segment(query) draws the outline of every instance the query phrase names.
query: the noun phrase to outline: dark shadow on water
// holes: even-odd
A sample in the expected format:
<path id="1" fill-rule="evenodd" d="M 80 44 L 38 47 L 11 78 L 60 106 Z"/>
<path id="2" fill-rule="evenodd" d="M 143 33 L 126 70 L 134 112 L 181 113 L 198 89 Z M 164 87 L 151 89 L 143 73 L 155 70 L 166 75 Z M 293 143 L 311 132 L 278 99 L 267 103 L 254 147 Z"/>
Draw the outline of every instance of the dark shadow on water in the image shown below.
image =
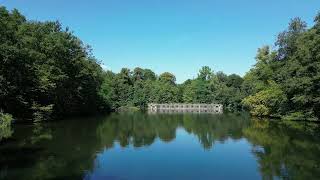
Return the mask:
<path id="1" fill-rule="evenodd" d="M 46 149 L 43 147 L 22 147 L 20 148 L 10 147 L 8 148 L 1 148 L 0 151 L 1 151 L 0 164 L 1 167 L 5 167 L 6 166 L 12 168 L 23 168 L 28 167 L 34 164 L 35 161 L 34 156 L 40 153 Z"/>

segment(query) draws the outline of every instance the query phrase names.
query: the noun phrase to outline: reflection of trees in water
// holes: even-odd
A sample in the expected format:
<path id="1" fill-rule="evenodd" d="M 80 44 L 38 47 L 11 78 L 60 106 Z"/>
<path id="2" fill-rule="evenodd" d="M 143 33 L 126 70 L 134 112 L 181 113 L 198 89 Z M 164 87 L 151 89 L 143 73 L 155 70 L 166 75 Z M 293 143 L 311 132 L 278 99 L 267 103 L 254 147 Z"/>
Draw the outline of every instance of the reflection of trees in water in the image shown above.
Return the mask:
<path id="1" fill-rule="evenodd" d="M 139 147 L 149 145 L 151 145 L 157 137 L 158 137 L 164 141 L 169 141 L 174 139 L 177 126 L 177 121 L 172 117 L 167 119 L 163 119 L 163 121 L 158 121 L 162 118 L 156 117 L 151 118 L 147 115 L 138 113 L 132 114 L 114 114 L 108 117 L 104 123 L 100 125 L 97 129 L 97 134 L 101 141 L 107 148 L 113 146 L 114 142 L 118 141 L 123 148 L 131 144 L 135 147 Z"/>
<path id="2" fill-rule="evenodd" d="M 30 126 L 32 125 L 16 125 L 14 134 L 11 141 L 1 146 L 0 147 L 0 164 L 1 170 L 5 168 L 5 172 L 0 179 L 26 179 L 82 179 L 84 171 L 93 168 L 93 164 L 97 150 L 101 149 L 100 145 L 96 140 L 96 136 L 95 131 L 99 121 L 92 119 L 86 119 L 84 120 L 69 120 L 52 123 L 46 123 Z"/>
<path id="3" fill-rule="evenodd" d="M 320 159 L 319 155 L 320 151 L 320 145 L 319 126 L 315 124 L 308 124 L 293 122 L 275 122 L 263 120 L 254 120 L 251 126 L 245 129 L 244 132 L 245 137 L 254 145 L 253 152 L 257 158 L 260 166 L 260 171 L 264 179 L 271 179 L 275 176 L 287 179 L 320 179 Z"/>
<path id="4" fill-rule="evenodd" d="M 248 127 L 250 123 L 249 117 L 244 114 L 237 114 L 239 115 L 231 114 L 227 114 L 225 115 L 208 115 L 188 116 L 184 116 L 183 121 L 183 126 L 186 130 L 186 131 L 191 133 L 198 137 L 200 142 L 205 149 L 211 148 L 216 140 L 223 142 L 229 138 L 236 139 L 240 139 L 242 136 L 242 129 Z"/>
<path id="5" fill-rule="evenodd" d="M 176 131 L 178 127 L 182 127 L 188 132 L 193 134 L 198 137 L 200 142 L 204 148 L 211 148 L 215 140 L 223 140 L 229 137 L 234 138 L 241 138 L 241 128 L 248 126 L 249 122 L 248 118 L 241 117 L 234 115 L 195 115 L 189 114 L 163 115 L 150 115 L 138 113 L 132 114 L 112 114 L 105 118 L 100 118 L 79 120 L 79 119 L 36 125 L 31 128 L 24 125 L 17 125 L 15 129 L 15 133 L 11 141 L 4 145 L 0 146 L 0 167 L 2 167 L 0 173 L 1 179 L 22 179 L 27 176 L 30 179 L 81 179 L 85 171 L 93 168 L 97 152 L 110 148 L 118 141 L 123 148 L 131 144 L 135 147 L 139 147 L 151 145 L 157 138 L 166 143 L 176 138 Z"/>
<path id="6" fill-rule="evenodd" d="M 149 146 L 157 139 L 166 142 L 174 140 L 176 136 L 176 129 L 181 128 L 197 137 L 204 149 L 211 149 L 216 141 L 224 141 L 228 139 L 239 139 L 244 137 L 254 145 L 252 152 L 257 158 L 262 176 L 266 179 L 271 179 L 275 176 L 297 179 L 310 179 L 319 178 L 320 147 L 319 128 L 314 127 L 310 124 L 292 123 L 282 123 L 278 122 L 250 120 L 245 114 L 236 115 L 232 114 L 214 115 L 206 114 L 159 114 L 151 115 L 135 113 L 133 114 L 112 114 L 107 117 L 79 120 L 70 120 L 33 126 L 33 128 L 17 125 L 14 130 L 14 134 L 9 142 L 0 146 L 0 179 L 22 179 L 26 176 L 30 179 L 82 179 L 86 171 L 94 168 L 97 152 L 110 148 L 117 142 L 123 147 L 131 145 L 135 147 Z"/>
<path id="7" fill-rule="evenodd" d="M 107 147 L 112 147 L 115 142 L 119 142 L 122 147 L 125 147 L 131 144 L 135 147 L 139 147 L 152 144 L 156 138 L 158 138 L 165 142 L 173 141 L 176 135 L 176 129 L 180 127 L 184 128 L 187 132 L 191 133 L 198 137 L 199 140 L 203 147 L 207 149 L 212 147 L 215 140 L 223 141 L 229 138 L 238 139 L 242 137 L 242 128 L 249 126 L 250 121 L 248 117 L 244 115 L 220 115 L 204 114 L 200 115 L 196 114 L 170 114 L 172 115 L 162 114 L 147 115 L 145 114 L 135 113 L 133 114 L 113 114 L 97 128 L 97 133 L 103 143 Z"/>

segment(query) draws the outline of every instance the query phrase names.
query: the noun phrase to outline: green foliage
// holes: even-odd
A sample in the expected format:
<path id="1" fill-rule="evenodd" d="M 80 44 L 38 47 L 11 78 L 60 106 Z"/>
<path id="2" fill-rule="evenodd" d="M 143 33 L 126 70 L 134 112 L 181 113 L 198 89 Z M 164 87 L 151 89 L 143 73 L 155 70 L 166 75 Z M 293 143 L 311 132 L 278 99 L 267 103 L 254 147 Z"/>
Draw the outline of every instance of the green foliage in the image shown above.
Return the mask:
<path id="1" fill-rule="evenodd" d="M 202 67 L 195 79 L 188 80 L 181 84 L 176 84 L 176 78 L 172 73 L 164 72 L 158 76 L 151 70 L 137 67 L 132 71 L 124 67 L 118 74 L 110 71 L 104 72 L 91 53 L 90 47 L 84 45 L 80 39 L 67 29 L 64 30 L 59 22 L 43 22 L 29 21 L 16 10 L 10 12 L 1 6 L 0 11 L 0 72 L 0 109 L 11 114 L 15 117 L 40 121 L 62 116 L 94 113 L 100 111 L 113 111 L 123 107 L 136 107 L 144 110 L 149 102 L 162 103 L 174 103 L 178 102 L 199 103 L 222 103 L 225 109 L 232 111 L 240 111 L 245 105 L 255 116 L 273 116 L 297 119 L 320 119 L 320 28 L 319 15 L 315 16 L 315 25 L 308 29 L 305 23 L 298 18 L 293 19 L 287 30 L 280 33 L 276 42 L 276 49 L 272 50 L 267 46 L 258 49 L 255 65 L 243 78 L 235 74 L 227 75 L 221 72 L 216 73 L 208 66 Z"/>
<path id="2" fill-rule="evenodd" d="M 123 106 L 119 108 L 118 111 L 121 112 L 130 112 L 128 113 L 133 112 L 137 112 L 141 110 L 137 107 L 127 106 Z"/>
<path id="3" fill-rule="evenodd" d="M 48 119 L 50 119 L 51 116 L 53 111 L 53 105 L 42 106 L 38 104 L 34 104 L 32 107 L 33 111 L 34 111 L 33 116 L 34 121 L 37 122 L 42 121 Z"/>
<path id="4" fill-rule="evenodd" d="M 173 84 L 169 81 L 166 82 L 159 80 L 159 82 L 156 82 L 154 88 L 153 86 L 152 94 L 152 98 L 153 102 L 160 103 L 167 103 L 178 102 L 179 98 L 178 99 L 179 88 L 174 84 Z"/>
<path id="5" fill-rule="evenodd" d="M 202 81 L 208 80 L 212 78 L 213 73 L 210 67 L 206 66 L 203 66 L 200 70 L 198 75 L 198 79 L 204 80 Z"/>
<path id="6" fill-rule="evenodd" d="M 13 119 L 12 116 L 13 115 L 7 114 L 0 112 L 0 142 L 3 138 L 7 138 L 11 136 L 13 132 L 12 128 L 11 130 L 11 124 Z"/>
<path id="7" fill-rule="evenodd" d="M 176 77 L 172 74 L 168 72 L 166 72 L 162 73 L 159 77 L 159 81 L 163 83 L 168 83 L 174 85 L 176 80 Z"/>
<path id="8" fill-rule="evenodd" d="M 300 112 L 293 112 L 289 114 L 288 114 L 282 118 L 285 120 L 306 120 L 306 118 L 303 112 L 299 111 Z"/>
<path id="9" fill-rule="evenodd" d="M 179 102 L 198 103 L 221 103 L 225 105 L 226 109 L 233 111 L 243 110 L 242 109 L 241 101 L 244 96 L 241 89 L 243 80 L 240 76 L 233 74 L 229 76 L 220 72 L 216 74 L 208 67 L 206 66 L 199 71 L 198 77 L 192 80 L 186 80 L 183 84 L 177 85 L 175 76 L 169 72 L 161 73 L 157 79 L 155 73 L 148 69 L 136 68 L 132 71 L 128 69 L 122 69 L 119 73 L 115 74 L 109 71 L 104 74 L 104 81 L 101 87 L 100 94 L 110 106 L 112 110 L 119 110 L 126 107 L 137 107 L 141 109 L 145 109 L 148 103 L 175 103 Z"/>
<path id="10" fill-rule="evenodd" d="M 244 77 L 243 90 L 248 97 L 243 101 L 245 105 L 249 107 L 254 115 L 260 116 L 271 115 L 279 115 L 287 119 L 303 120 L 320 119 L 320 36 L 319 15 L 315 19 L 315 25 L 309 29 L 306 29 L 306 23 L 297 18 L 293 19 L 288 28 L 289 29 L 279 34 L 276 44 L 278 48 L 270 53 L 270 48 L 265 47 L 258 50 L 257 63 Z M 272 82 L 277 83 L 277 88 L 274 87 L 267 82 Z"/>
<path id="11" fill-rule="evenodd" d="M 210 68 L 205 66 L 200 71 L 197 78 L 193 80 L 186 81 L 183 85 L 184 86 L 183 97 L 182 95 L 183 102 L 194 103 L 220 103 L 224 105 L 225 109 L 232 111 L 237 111 L 242 110 L 241 100 L 244 96 L 241 88 L 243 80 L 240 76 L 233 74 L 229 76 L 221 72 L 214 73 Z"/>
<path id="12" fill-rule="evenodd" d="M 243 104 L 247 106 L 251 109 L 250 111 L 253 115 L 258 116 L 279 116 L 281 112 L 281 109 L 286 102 L 286 97 L 284 93 L 281 89 L 279 85 L 274 82 L 269 82 L 269 84 L 267 88 L 253 95 L 251 95 L 243 99 Z"/>
<path id="13" fill-rule="evenodd" d="M 45 22 L 27 21 L 16 9 L 9 13 L 4 7 L 0 7 L 0 36 L 1 40 L 0 49 L 0 99 L 1 103 L 0 108 L 18 118 L 31 119 L 47 119 L 55 116 L 70 115 L 95 112 L 99 110 L 104 102 L 99 93 L 101 84 L 103 79 L 103 72 L 100 66 L 90 54 L 90 49 L 86 46 L 75 36 L 68 29 L 63 30 L 59 22 Z"/>

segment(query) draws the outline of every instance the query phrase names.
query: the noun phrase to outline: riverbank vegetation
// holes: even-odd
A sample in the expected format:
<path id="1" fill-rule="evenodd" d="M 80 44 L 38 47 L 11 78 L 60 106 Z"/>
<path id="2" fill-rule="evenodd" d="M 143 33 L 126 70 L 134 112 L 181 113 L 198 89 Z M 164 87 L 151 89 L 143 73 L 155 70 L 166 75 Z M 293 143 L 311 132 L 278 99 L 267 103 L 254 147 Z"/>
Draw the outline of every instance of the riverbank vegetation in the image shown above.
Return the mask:
<path id="1" fill-rule="evenodd" d="M 273 50 L 268 46 L 258 49 L 257 62 L 253 68 L 245 75 L 243 88 L 248 96 L 243 101 L 244 105 L 248 106 L 253 114 L 257 116 L 269 116 L 282 117 L 286 119 L 295 119 L 299 120 L 312 119 L 320 119 L 320 12 L 314 20 L 315 25 L 308 29 L 306 23 L 298 18 L 293 19 L 287 30 L 279 34 L 276 44 L 277 48 Z"/>
<path id="2" fill-rule="evenodd" d="M 136 108 L 143 109 L 151 102 L 162 103 L 184 102 L 189 103 L 222 103 L 225 109 L 232 111 L 240 111 L 247 108 L 255 116 L 279 117 L 289 119 L 303 120 L 308 119 L 315 120 L 320 118 L 320 15 L 316 16 L 314 25 L 308 29 L 304 22 L 298 18 L 293 19 L 287 30 L 279 34 L 275 49 L 266 46 L 259 49 L 256 58 L 256 63 L 253 67 L 243 78 L 235 74 L 227 75 L 222 72 L 215 72 L 207 66 L 201 68 L 198 75 L 195 79 L 190 79 L 181 84 L 177 84 L 175 76 L 171 73 L 167 72 L 158 75 L 149 69 L 136 68 L 132 70 L 124 68 L 118 73 L 103 70 L 91 52 L 90 47 L 86 45 L 67 28 L 63 28 L 59 22 L 41 22 L 28 20 L 16 10 L 9 12 L 4 7 L 0 7 L 0 103 L 0 109 L 6 113 L 10 113 L 17 119 L 39 121 L 61 117 L 112 111 Z"/>
<path id="3" fill-rule="evenodd" d="M 0 108 L 5 112 L 10 113 L 16 118 L 31 119 L 35 119 L 39 120 L 57 116 L 64 116 L 96 112 L 105 108 L 101 98 L 98 93 L 103 79 L 103 71 L 90 52 L 90 48 L 84 45 L 68 28 L 62 29 L 60 22 L 45 22 L 29 21 L 16 10 L 9 12 L 1 6 L 0 11 L 0 38 L 1 42 L 0 47 L 0 100 L 1 104 Z"/>
<path id="4" fill-rule="evenodd" d="M 9 114 L 5 114 L 1 112 L 0 113 L 0 142 L 3 138 L 7 138 L 11 136 L 13 132 L 11 128 L 12 116 Z"/>

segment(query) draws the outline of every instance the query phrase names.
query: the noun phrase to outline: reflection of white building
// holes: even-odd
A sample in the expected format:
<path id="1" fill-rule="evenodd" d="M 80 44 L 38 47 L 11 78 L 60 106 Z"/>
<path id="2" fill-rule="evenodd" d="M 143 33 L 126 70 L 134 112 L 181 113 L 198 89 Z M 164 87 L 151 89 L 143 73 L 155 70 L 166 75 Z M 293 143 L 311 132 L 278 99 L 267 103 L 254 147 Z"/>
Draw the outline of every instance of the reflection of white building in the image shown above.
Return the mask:
<path id="1" fill-rule="evenodd" d="M 203 113 L 222 113 L 223 111 L 223 105 L 219 104 L 192 104 L 178 103 L 162 104 L 150 103 L 152 104 L 148 104 L 148 111 L 151 112 L 184 112 Z"/>

